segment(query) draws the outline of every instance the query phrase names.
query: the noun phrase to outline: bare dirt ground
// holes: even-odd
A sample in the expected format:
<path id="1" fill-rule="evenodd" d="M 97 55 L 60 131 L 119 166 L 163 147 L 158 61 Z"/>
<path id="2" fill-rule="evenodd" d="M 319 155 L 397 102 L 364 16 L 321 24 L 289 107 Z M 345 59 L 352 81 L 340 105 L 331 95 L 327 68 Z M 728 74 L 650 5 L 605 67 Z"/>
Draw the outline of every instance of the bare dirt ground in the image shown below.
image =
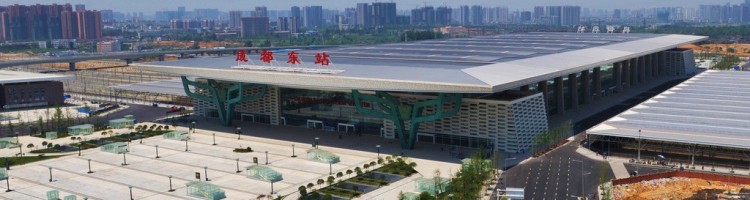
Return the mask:
<path id="1" fill-rule="evenodd" d="M 746 191 L 750 189 L 750 185 L 744 185 L 732 183 L 709 181 L 701 179 L 674 177 L 676 178 L 672 178 L 658 179 L 631 184 L 619 185 L 614 187 L 613 192 L 614 198 L 620 200 L 632 200 L 651 199 L 655 200 L 688 199 L 728 199 L 731 194 L 735 194 Z"/>

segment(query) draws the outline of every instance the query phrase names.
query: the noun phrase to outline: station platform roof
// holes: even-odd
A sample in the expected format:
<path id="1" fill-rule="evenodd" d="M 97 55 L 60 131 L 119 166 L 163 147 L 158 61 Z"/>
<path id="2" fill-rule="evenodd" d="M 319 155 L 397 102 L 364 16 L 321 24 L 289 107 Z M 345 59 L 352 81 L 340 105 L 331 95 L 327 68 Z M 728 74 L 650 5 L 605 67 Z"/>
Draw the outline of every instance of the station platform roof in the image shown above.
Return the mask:
<path id="1" fill-rule="evenodd" d="M 592 128 L 586 132 L 590 135 L 597 135 L 630 138 L 639 138 L 647 140 L 738 148 L 750 148 L 750 86 L 750 72 L 728 71 L 713 71 L 709 70 L 702 73 Z"/>
<path id="2" fill-rule="evenodd" d="M 329 74 L 266 70 L 233 69 L 238 63 L 233 56 L 228 56 L 133 64 L 135 66 L 146 70 L 186 76 L 221 80 L 275 85 L 287 87 L 349 90 L 352 89 L 386 91 L 464 93 L 493 93 L 507 90 L 631 58 L 662 51 L 704 40 L 708 37 L 688 35 L 579 33 L 524 33 L 514 34 L 395 43 L 364 46 L 343 46 L 312 50 L 275 50 L 275 62 L 268 64 L 260 62 L 258 54 L 249 54 L 248 58 L 253 62 L 242 65 L 266 67 L 289 67 L 315 69 L 338 70 L 338 72 Z M 324 67 L 313 64 L 317 52 L 325 52 L 330 55 L 331 65 Z M 298 51 L 302 64 L 293 66 L 287 63 L 287 51 Z"/>

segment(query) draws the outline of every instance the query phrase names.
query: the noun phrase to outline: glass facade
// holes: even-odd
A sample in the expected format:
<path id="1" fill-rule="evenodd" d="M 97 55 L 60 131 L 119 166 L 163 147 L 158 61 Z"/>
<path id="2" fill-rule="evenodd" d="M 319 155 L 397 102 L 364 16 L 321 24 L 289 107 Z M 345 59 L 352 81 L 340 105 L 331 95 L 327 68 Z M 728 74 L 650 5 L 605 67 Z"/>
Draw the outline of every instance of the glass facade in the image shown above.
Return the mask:
<path id="1" fill-rule="evenodd" d="M 331 131 L 337 131 L 338 129 L 347 130 L 351 133 L 379 134 L 383 123 L 383 119 L 371 117 L 357 112 L 352 98 L 351 94 L 347 92 L 338 92 L 285 88 L 281 88 L 281 112 L 286 122 L 286 125 L 316 128 Z M 372 107 L 373 105 L 364 104 L 363 107 Z"/>

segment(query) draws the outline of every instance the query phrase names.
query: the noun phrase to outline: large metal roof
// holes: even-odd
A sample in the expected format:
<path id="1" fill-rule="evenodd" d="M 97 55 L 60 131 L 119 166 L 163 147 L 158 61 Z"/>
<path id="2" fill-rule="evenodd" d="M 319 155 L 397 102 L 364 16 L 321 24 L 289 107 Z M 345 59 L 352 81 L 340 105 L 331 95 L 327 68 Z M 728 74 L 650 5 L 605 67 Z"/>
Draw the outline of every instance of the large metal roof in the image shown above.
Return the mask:
<path id="1" fill-rule="evenodd" d="M 706 71 L 673 88 L 642 103 L 598 125 L 587 131 L 588 134 L 632 138 L 640 137 L 637 130 L 641 130 L 641 138 L 651 140 L 741 148 L 750 148 L 750 96 L 750 86 L 750 72 L 722 71 Z"/>
<path id="2" fill-rule="evenodd" d="M 109 87 L 116 89 L 129 91 L 142 92 L 161 94 L 165 94 L 179 96 L 184 96 L 186 95 L 182 84 L 181 79 L 173 79 L 169 80 L 164 80 L 158 81 L 137 83 L 111 86 Z M 190 89 L 193 90 L 193 86 L 189 86 Z"/>
<path id="3" fill-rule="evenodd" d="M 313 64 L 315 52 L 324 51 L 331 55 L 332 64 L 329 68 L 344 71 L 336 74 L 317 74 L 288 72 L 229 69 L 238 64 L 231 56 L 133 64 L 143 69 L 187 76 L 295 87 L 330 89 L 353 89 L 391 91 L 469 93 L 494 93 L 517 87 L 634 57 L 666 50 L 707 39 L 703 36 L 643 34 L 543 33 L 526 33 L 490 36 L 396 43 L 366 46 L 356 46 L 329 48 L 318 50 L 299 50 L 303 68 L 321 68 Z M 274 55 L 278 61 L 272 66 L 288 66 L 285 52 L 279 52 Z M 262 66 L 257 53 L 248 56 L 257 66 Z"/>
<path id="4" fill-rule="evenodd" d="M 0 84 L 26 83 L 30 82 L 51 81 L 59 81 L 73 79 L 73 76 L 65 75 L 48 74 L 36 73 L 24 72 L 16 71 L 0 70 Z"/>

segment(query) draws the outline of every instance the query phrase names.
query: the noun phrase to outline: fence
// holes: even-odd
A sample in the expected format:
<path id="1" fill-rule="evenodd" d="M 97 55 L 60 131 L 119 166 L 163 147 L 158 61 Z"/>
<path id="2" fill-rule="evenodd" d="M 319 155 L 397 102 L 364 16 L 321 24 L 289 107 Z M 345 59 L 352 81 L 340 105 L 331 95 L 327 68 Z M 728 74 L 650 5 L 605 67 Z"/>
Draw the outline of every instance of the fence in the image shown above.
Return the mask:
<path id="1" fill-rule="evenodd" d="M 689 171 L 672 171 L 668 172 L 664 172 L 638 176 L 620 179 L 612 180 L 613 185 L 631 184 L 634 183 L 651 180 L 665 178 L 677 177 L 702 179 L 710 181 L 717 181 L 733 183 L 742 184 L 750 184 L 750 177 L 745 177 L 728 175 L 713 173 L 708 173 Z"/>

